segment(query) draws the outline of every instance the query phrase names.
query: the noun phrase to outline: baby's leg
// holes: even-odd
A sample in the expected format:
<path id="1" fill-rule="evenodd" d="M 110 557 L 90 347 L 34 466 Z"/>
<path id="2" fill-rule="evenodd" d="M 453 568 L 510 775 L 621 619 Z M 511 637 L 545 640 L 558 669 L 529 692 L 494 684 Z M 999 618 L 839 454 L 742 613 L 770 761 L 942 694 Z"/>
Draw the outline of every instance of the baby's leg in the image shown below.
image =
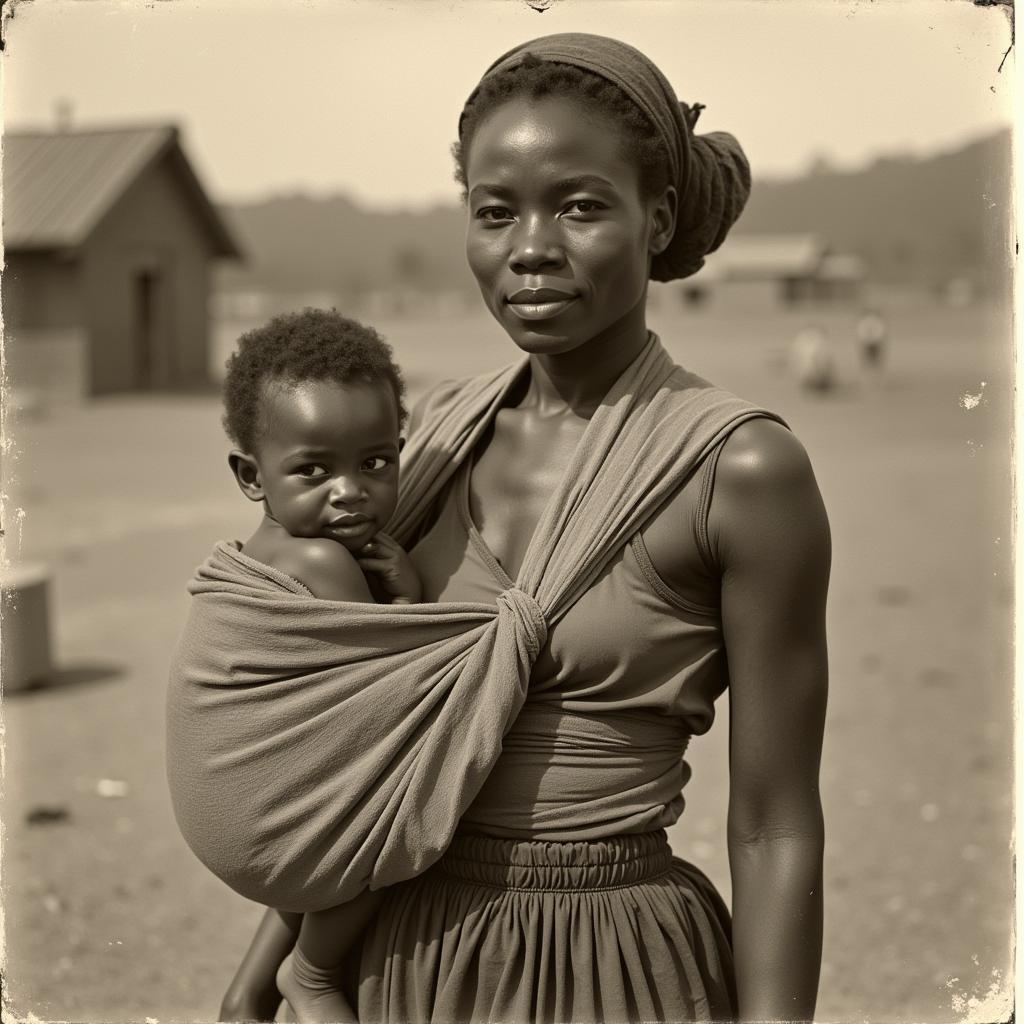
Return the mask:
<path id="1" fill-rule="evenodd" d="M 358 1018 L 341 991 L 344 962 L 379 904 L 383 894 L 365 892 L 349 903 L 304 915 L 299 936 L 291 956 L 283 962 L 277 976 L 278 988 L 290 1005 L 299 1023 L 356 1022 Z"/>

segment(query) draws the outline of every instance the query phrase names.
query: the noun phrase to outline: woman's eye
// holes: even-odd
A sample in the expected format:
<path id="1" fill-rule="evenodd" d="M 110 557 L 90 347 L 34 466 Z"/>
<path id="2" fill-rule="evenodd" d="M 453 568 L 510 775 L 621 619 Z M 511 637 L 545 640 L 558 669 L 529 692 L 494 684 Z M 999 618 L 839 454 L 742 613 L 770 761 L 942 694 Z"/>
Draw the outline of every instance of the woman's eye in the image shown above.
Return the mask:
<path id="1" fill-rule="evenodd" d="M 568 204 L 567 212 L 585 215 L 597 212 L 602 208 L 601 204 L 590 200 L 575 200 Z"/>
<path id="2" fill-rule="evenodd" d="M 299 476 L 310 479 L 321 477 L 327 475 L 327 471 L 325 467 L 317 464 L 308 464 L 298 467 L 296 472 Z"/>
<path id="3" fill-rule="evenodd" d="M 375 472 L 379 472 L 386 468 L 390 464 L 390 460 L 379 456 L 374 456 L 365 460 L 363 464 L 363 468 L 368 471 Z"/>

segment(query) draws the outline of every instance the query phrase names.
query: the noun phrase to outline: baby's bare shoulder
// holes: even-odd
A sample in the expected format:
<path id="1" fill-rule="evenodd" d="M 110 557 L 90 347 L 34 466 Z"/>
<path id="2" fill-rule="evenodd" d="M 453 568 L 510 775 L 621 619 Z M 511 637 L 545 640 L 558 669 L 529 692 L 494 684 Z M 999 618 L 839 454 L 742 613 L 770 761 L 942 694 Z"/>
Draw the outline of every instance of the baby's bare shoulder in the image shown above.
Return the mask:
<path id="1" fill-rule="evenodd" d="M 278 543 L 274 561 L 275 566 L 307 587 L 317 597 L 330 600 L 374 602 L 363 573 L 352 554 L 342 545 L 328 538 L 308 538 L 286 537 Z"/>

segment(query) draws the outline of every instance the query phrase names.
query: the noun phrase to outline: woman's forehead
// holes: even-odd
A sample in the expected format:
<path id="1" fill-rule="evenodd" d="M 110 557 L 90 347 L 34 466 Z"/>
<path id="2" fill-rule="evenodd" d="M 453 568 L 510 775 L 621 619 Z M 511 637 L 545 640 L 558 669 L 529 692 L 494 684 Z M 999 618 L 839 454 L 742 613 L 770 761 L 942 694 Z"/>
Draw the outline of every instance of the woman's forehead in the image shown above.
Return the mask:
<path id="1" fill-rule="evenodd" d="M 560 174 L 572 166 L 574 176 L 586 175 L 596 168 L 613 169 L 618 173 L 625 169 L 634 169 L 635 161 L 629 158 L 623 131 L 611 116 L 589 108 L 584 100 L 569 96 L 546 96 L 541 98 L 511 97 L 488 114 L 473 133 L 467 154 L 466 169 L 470 184 L 482 174 L 489 175 L 514 164 L 525 163 L 536 172 L 545 166 Z"/>

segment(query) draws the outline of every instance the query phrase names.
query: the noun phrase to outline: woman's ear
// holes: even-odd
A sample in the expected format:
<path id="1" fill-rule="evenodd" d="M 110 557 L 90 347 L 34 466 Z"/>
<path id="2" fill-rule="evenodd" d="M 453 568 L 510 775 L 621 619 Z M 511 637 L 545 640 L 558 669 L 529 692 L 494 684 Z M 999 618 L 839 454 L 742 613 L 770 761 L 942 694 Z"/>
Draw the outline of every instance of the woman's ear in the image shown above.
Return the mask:
<path id="1" fill-rule="evenodd" d="M 658 255 L 665 251 L 674 236 L 676 226 L 678 207 L 678 195 L 674 186 L 668 186 L 654 204 L 651 211 L 652 219 L 652 231 L 649 246 L 652 255 Z"/>
<path id="2" fill-rule="evenodd" d="M 265 496 L 261 480 L 258 463 L 255 457 L 234 448 L 229 454 L 228 459 L 232 472 L 241 491 L 250 501 L 261 502 Z"/>

